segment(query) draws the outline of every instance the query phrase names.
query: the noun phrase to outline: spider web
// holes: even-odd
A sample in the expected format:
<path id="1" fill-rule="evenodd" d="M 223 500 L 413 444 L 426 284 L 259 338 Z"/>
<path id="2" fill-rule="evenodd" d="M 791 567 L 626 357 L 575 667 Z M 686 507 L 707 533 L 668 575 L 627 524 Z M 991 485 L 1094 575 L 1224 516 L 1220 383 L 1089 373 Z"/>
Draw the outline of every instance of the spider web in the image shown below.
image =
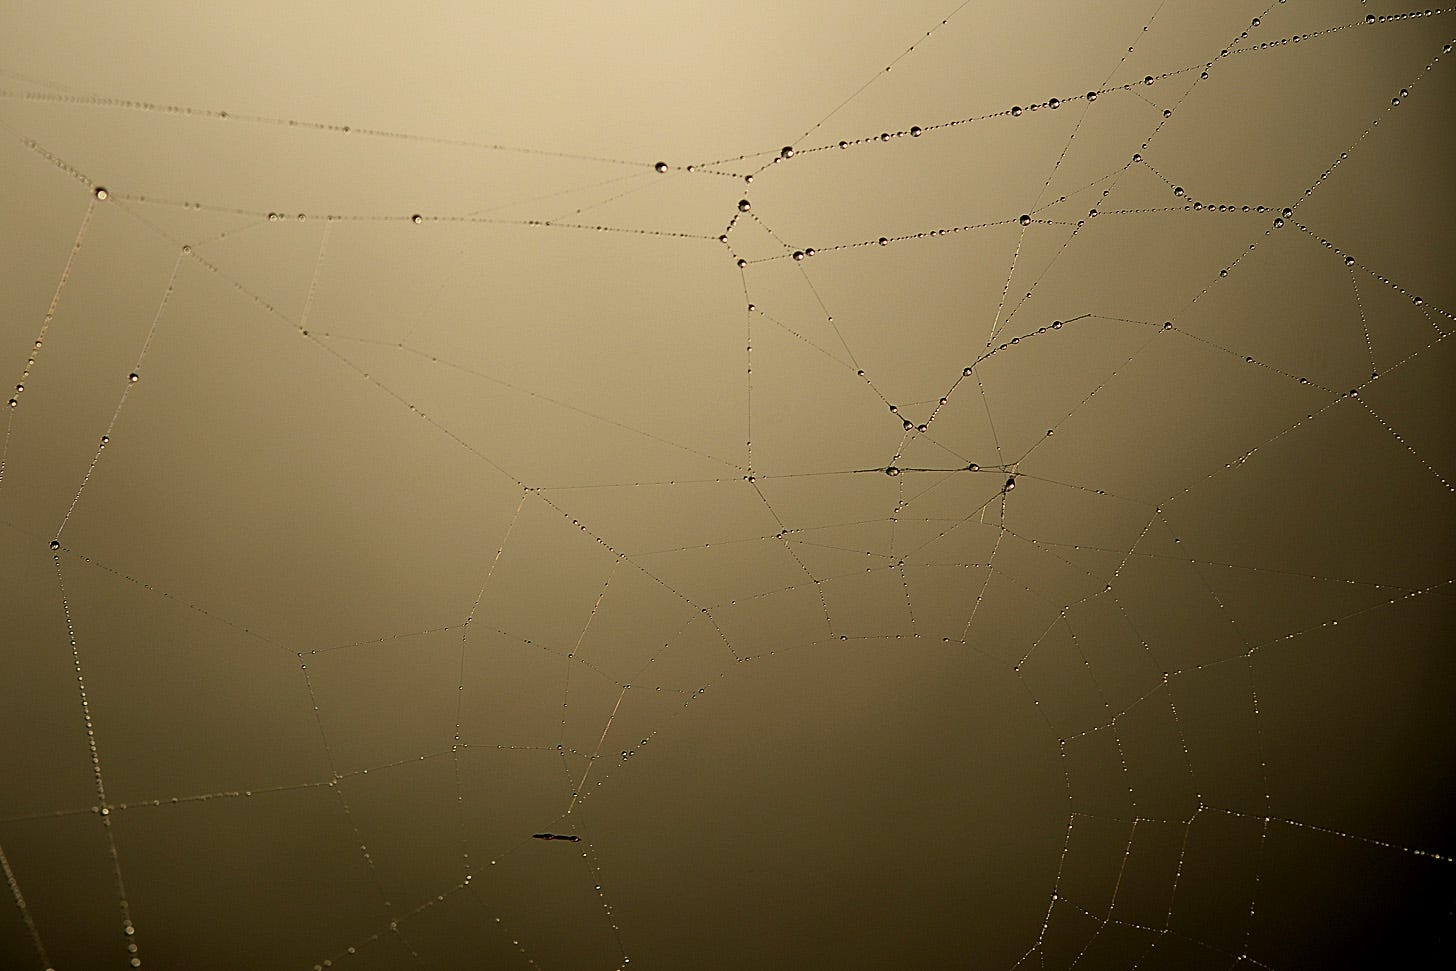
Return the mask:
<path id="1" fill-rule="evenodd" d="M 713 78 L 683 83 L 720 113 L 655 90 L 665 121 L 621 132 L 623 56 L 668 57 L 644 43 L 603 44 L 595 13 L 505 25 L 476 110 L 379 88 L 328 97 L 263 76 L 253 92 L 224 72 L 216 90 L 9 55 L 0 82 L 7 223 L 4 359 L 17 375 L 0 452 L 6 670 L 0 857 L 12 903 L 0 928 L 5 966 L 427 967 L 936 966 L 1055 969 L 1288 967 L 1450 950 L 1452 610 L 1450 188 L 1438 147 L 1451 104 L 1449 13 L 1342 2 L 1214 5 L 1166 2 L 867 10 L 783 96 L 777 71 L 815 14 L 753 9 L 743 57 L 719 49 Z M 662 8 L 648 18 L 678 38 L 680 69 L 699 73 L 718 15 Z M 545 51 L 603 89 L 593 98 L 509 47 L 540 32 Z M 306 56 L 331 33 L 302 23 L 281 45 Z M 366 30 L 349 56 L 393 56 Z"/>

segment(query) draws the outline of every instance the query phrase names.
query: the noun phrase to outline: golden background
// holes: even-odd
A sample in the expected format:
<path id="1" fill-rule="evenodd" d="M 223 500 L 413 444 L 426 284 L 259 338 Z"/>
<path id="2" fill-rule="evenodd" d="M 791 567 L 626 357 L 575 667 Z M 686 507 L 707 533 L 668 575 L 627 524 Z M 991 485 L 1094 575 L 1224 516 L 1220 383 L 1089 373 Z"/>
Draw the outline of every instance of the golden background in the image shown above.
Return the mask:
<path id="1" fill-rule="evenodd" d="M 1224 969 L 1388 966 L 1453 951 L 1452 693 L 1455 688 L 1452 186 L 1452 13 L 1345 0 L 1040 2 L 69 4 L 12 1 L 0 8 L 0 362 L 15 378 L 0 464 L 0 965 L 7 968 L 733 968 Z"/>

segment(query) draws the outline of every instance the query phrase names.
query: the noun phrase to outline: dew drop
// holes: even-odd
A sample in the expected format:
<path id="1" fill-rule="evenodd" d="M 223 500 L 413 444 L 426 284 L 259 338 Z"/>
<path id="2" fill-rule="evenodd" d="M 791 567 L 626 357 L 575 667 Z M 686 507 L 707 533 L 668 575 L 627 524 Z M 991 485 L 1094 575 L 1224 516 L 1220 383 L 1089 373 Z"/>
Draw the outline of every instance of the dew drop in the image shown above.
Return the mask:
<path id="1" fill-rule="evenodd" d="M 94 194 L 96 199 L 103 201 L 109 198 L 109 192 L 104 186 L 97 186 L 94 190 Z"/>
<path id="2" fill-rule="evenodd" d="M 792 146 L 785 146 L 781 148 L 779 155 L 781 159 L 786 159 L 791 158 L 795 153 L 795 152 Z"/>
<path id="3" fill-rule="evenodd" d="M 849 145 L 848 141 L 842 140 L 838 144 L 840 149 L 848 149 Z"/>
<path id="4" fill-rule="evenodd" d="M 792 254 L 792 258 L 796 261 L 802 261 L 805 257 L 804 251 L 795 250 Z"/>
<path id="5" fill-rule="evenodd" d="M 967 470 L 972 472 L 976 472 L 980 470 L 979 464 L 972 462 L 967 465 Z"/>
<path id="6" fill-rule="evenodd" d="M 60 544 L 58 540 L 52 540 L 49 545 L 51 550 L 57 550 L 60 548 Z"/>
<path id="7" fill-rule="evenodd" d="M 1175 196 L 1179 197 L 1183 197 L 1185 194 L 1185 190 L 1180 186 L 1175 186 L 1173 190 Z"/>
<path id="8" fill-rule="evenodd" d="M 740 258 L 736 261 L 736 265 L 741 269 L 746 268 L 747 264 L 746 259 Z"/>
<path id="9" fill-rule="evenodd" d="M 129 383 L 135 383 L 139 381 L 139 374 L 133 371 L 129 376 Z"/>
<path id="10" fill-rule="evenodd" d="M 1014 477 L 1009 477 L 1006 481 L 1004 489 L 1009 492 L 1015 488 L 1016 483 Z"/>
<path id="11" fill-rule="evenodd" d="M 422 215 L 417 213 L 411 216 L 411 220 L 415 225 L 422 224 L 423 220 Z"/>
<path id="12" fill-rule="evenodd" d="M 881 236 L 878 240 L 878 245 L 883 246 L 887 245 L 889 241 L 887 237 Z"/>
<path id="13" fill-rule="evenodd" d="M 746 199 L 741 199 L 737 205 L 739 211 L 745 213 L 750 211 L 751 207 L 750 201 Z"/>
<path id="14" fill-rule="evenodd" d="M 911 126 L 910 133 L 912 137 L 919 137 L 924 131 L 918 126 Z"/>
<path id="15" fill-rule="evenodd" d="M 1098 95 L 1096 91 L 1089 91 L 1086 96 L 1086 99 L 1090 102 L 1097 100 Z"/>
<path id="16" fill-rule="evenodd" d="M 1012 117 L 1019 117 L 1022 112 L 1022 108 L 1019 106 L 1013 106 L 1011 110 Z"/>
<path id="17" fill-rule="evenodd" d="M 665 174 L 668 170 L 668 166 L 666 162 L 662 161 L 658 161 L 653 168 L 660 174 Z"/>
<path id="18" fill-rule="evenodd" d="M 1273 222 L 1274 228 L 1282 228 L 1285 224 L 1283 218 L 1277 216 Z"/>
<path id="19" fill-rule="evenodd" d="M 900 475 L 900 470 L 894 466 L 890 466 L 885 469 L 885 474 L 892 477 Z"/>
<path id="20" fill-rule="evenodd" d="M 1055 98 L 1051 98 L 1048 104 L 1050 108 L 1055 109 L 1059 107 L 1060 103 L 1059 99 Z"/>
<path id="21" fill-rule="evenodd" d="M 1022 214 L 1019 218 L 1019 224 L 1023 226 L 1027 226 L 1031 223 L 1031 218 L 1029 214 Z"/>
<path id="22" fill-rule="evenodd" d="M 1355 264 L 1355 260 L 1353 256 L 1349 256 L 1347 255 L 1344 261 L 1347 266 L 1352 266 Z"/>

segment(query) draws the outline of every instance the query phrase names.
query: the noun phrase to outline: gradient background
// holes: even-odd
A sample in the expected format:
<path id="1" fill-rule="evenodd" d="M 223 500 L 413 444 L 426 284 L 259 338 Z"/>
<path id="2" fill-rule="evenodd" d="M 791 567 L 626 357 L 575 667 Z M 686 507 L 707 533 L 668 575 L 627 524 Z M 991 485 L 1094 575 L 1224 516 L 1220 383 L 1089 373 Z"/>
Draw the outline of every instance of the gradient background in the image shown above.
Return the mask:
<path id="1" fill-rule="evenodd" d="M 1350 0 L 928 3 L 74 4 L 11 1 L 0 10 L 0 363 L 16 381 L 0 463 L 0 966 L 7 968 L 771 968 L 1186 969 L 1438 966 L 1452 956 L 1455 506 L 1452 14 Z"/>

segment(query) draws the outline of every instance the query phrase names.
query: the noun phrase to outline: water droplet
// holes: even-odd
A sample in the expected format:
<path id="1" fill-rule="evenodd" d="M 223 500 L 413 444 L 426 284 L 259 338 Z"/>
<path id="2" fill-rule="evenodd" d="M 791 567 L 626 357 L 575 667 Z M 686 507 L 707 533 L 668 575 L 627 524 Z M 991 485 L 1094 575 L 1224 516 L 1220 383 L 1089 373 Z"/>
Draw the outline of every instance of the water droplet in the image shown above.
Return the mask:
<path id="1" fill-rule="evenodd" d="M 848 149 L 849 145 L 848 141 L 842 140 L 838 143 L 840 149 Z"/>
<path id="2" fill-rule="evenodd" d="M 967 470 L 972 472 L 976 472 L 980 470 L 979 464 L 972 462 L 967 465 Z"/>
<path id="3" fill-rule="evenodd" d="M 1013 106 L 1011 110 L 1012 117 L 1019 117 L 1022 112 L 1021 106 Z"/>
<path id="4" fill-rule="evenodd" d="M 139 381 L 139 374 L 133 371 L 129 376 L 129 383 L 135 383 Z"/>
<path id="5" fill-rule="evenodd" d="M 1097 100 L 1098 95 L 1096 91 L 1089 91 L 1086 96 L 1087 100 L 1090 102 Z"/>
<path id="6" fill-rule="evenodd" d="M 809 247 L 804 250 L 806 256 L 811 257 L 815 254 L 815 250 L 813 247 Z"/>
<path id="7" fill-rule="evenodd" d="M 750 211 L 751 207 L 750 201 L 746 199 L 741 199 L 737 205 L 739 211 L 745 213 Z"/>
<path id="8" fill-rule="evenodd" d="M 103 447 L 109 443 L 109 436 L 103 435 L 100 440 L 100 445 Z"/>
<path id="9" fill-rule="evenodd" d="M 1022 214 L 1019 218 L 1019 224 L 1023 226 L 1027 226 L 1031 223 L 1031 218 L 1029 214 Z"/>
<path id="10" fill-rule="evenodd" d="M 52 540 L 49 545 L 51 550 L 57 550 L 60 548 L 60 544 L 58 540 Z"/>
<path id="11" fill-rule="evenodd" d="M 792 146 L 785 146 L 781 148 L 779 155 L 781 159 L 786 159 L 791 158 L 795 153 L 795 152 Z"/>
<path id="12" fill-rule="evenodd" d="M 411 221 L 415 224 L 420 224 L 424 221 L 422 215 L 419 214 L 415 214 L 411 216 Z"/>
<path id="13" fill-rule="evenodd" d="M 1144 85 L 1152 85 L 1154 82 L 1154 78 L 1151 76 L 1146 76 L 1144 79 Z"/>
<path id="14" fill-rule="evenodd" d="M 1172 113 L 1172 109 L 1164 109 L 1163 114 L 1162 112 L 1164 118 L 1170 118 Z"/>
<path id="15" fill-rule="evenodd" d="M 1014 477 L 1009 477 L 1006 481 L 1004 489 L 1009 492 L 1015 488 L 1016 483 Z"/>
<path id="16" fill-rule="evenodd" d="M 878 245 L 883 246 L 887 245 L 889 241 L 887 237 L 881 236 L 878 240 Z"/>
<path id="17" fill-rule="evenodd" d="M 1416 295 L 1412 297 L 1414 305 L 1422 305 L 1424 301 L 1421 296 Z"/>
<path id="18" fill-rule="evenodd" d="M 653 168 L 660 174 L 668 172 L 668 166 L 666 162 L 662 161 L 658 161 Z"/>
<path id="19" fill-rule="evenodd" d="M 103 201 L 109 198 L 109 192 L 104 186 L 97 186 L 94 190 L 95 198 Z"/>
<path id="20" fill-rule="evenodd" d="M 736 261 L 736 265 L 741 269 L 746 268 L 747 264 L 746 259 L 740 258 Z"/>
<path id="21" fill-rule="evenodd" d="M 910 130 L 911 137 L 919 137 L 922 133 L 922 129 L 918 126 L 912 126 Z"/>
<path id="22" fill-rule="evenodd" d="M 805 252 L 796 250 L 792 254 L 792 258 L 796 261 L 802 261 L 805 257 Z"/>
<path id="23" fill-rule="evenodd" d="M 900 475 L 900 470 L 894 466 L 890 466 L 885 469 L 885 474 L 892 477 Z"/>
<path id="24" fill-rule="evenodd" d="M 1180 186 L 1175 186 L 1173 190 L 1175 196 L 1181 197 L 1185 195 L 1185 190 Z"/>
<path id="25" fill-rule="evenodd" d="M 1050 108 L 1055 109 L 1059 107 L 1060 103 L 1059 99 L 1055 98 L 1051 98 L 1048 104 Z"/>
<path id="26" fill-rule="evenodd" d="M 1347 266 L 1352 266 L 1355 264 L 1355 260 L 1353 256 L 1349 256 L 1347 255 L 1344 261 Z"/>
<path id="27" fill-rule="evenodd" d="M 1051 325 L 1054 330 L 1058 330 L 1063 326 L 1061 321 L 1053 321 L 1052 325 Z"/>
<path id="28" fill-rule="evenodd" d="M 1281 228 L 1285 225 L 1283 218 L 1277 216 L 1273 222 L 1274 229 Z"/>

